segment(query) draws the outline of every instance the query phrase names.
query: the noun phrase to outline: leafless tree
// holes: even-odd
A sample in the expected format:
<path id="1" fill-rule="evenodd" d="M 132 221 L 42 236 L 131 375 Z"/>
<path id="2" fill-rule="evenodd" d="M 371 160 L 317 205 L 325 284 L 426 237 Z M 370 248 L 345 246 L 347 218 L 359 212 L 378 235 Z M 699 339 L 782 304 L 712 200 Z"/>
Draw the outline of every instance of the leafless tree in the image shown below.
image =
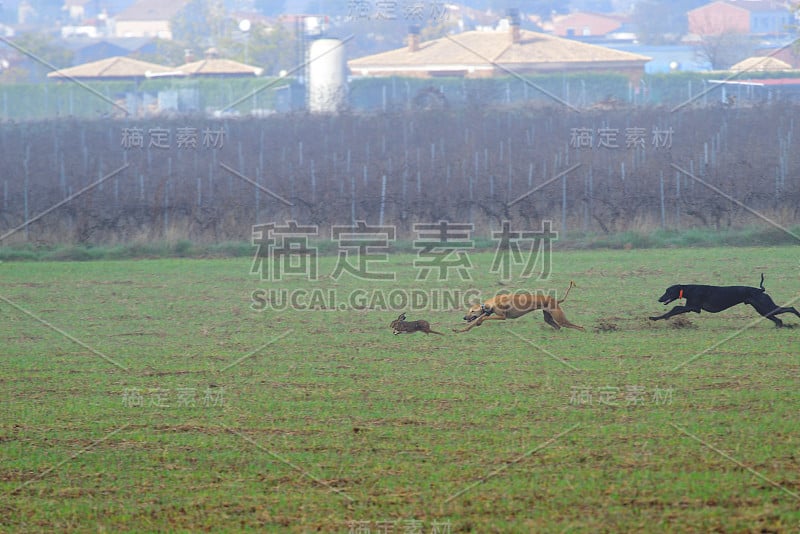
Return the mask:
<path id="1" fill-rule="evenodd" d="M 724 31 L 717 34 L 702 36 L 695 51 L 696 57 L 700 60 L 709 64 L 712 70 L 722 70 L 727 69 L 736 63 L 751 56 L 754 50 L 753 44 L 747 35 L 739 32 L 731 31 Z"/>

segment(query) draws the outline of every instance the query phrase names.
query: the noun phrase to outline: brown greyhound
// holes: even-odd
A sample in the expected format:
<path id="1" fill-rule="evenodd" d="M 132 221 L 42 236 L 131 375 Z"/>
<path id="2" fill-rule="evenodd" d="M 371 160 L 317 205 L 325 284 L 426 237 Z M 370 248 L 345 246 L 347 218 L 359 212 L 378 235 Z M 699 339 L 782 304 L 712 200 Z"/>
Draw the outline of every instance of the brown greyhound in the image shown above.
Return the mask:
<path id="1" fill-rule="evenodd" d="M 488 320 L 497 320 L 516 319 L 530 312 L 541 309 L 544 314 L 544 319 L 547 324 L 557 330 L 563 327 L 573 328 L 583 331 L 584 328 L 569 322 L 559 305 L 565 301 L 572 287 L 577 287 L 571 280 L 563 298 L 559 300 L 553 297 L 546 295 L 527 293 L 504 294 L 493 297 L 482 303 L 476 303 L 472 305 L 463 319 L 468 322 L 467 327 L 460 330 L 454 328 L 454 332 L 466 332 Z"/>

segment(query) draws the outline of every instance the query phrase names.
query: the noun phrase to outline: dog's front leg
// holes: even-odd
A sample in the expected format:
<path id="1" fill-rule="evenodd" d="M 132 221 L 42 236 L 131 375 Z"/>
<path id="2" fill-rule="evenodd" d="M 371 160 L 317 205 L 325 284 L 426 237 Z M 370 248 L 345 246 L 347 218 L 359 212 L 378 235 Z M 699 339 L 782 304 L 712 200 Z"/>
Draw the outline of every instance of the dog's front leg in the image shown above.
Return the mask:
<path id="1" fill-rule="evenodd" d="M 466 332 L 470 330 L 474 327 L 480 325 L 481 316 L 480 318 L 475 319 L 466 326 L 465 328 L 461 329 L 453 329 L 452 328 L 453 332 L 460 333 Z"/>
<path id="2" fill-rule="evenodd" d="M 466 328 L 460 330 L 456 329 L 453 329 L 454 332 L 461 333 L 466 332 L 470 330 L 476 326 L 480 326 L 484 321 L 491 317 L 487 315 L 482 315 L 472 320 L 469 324 L 468 324 Z"/>
<path id="3" fill-rule="evenodd" d="M 480 318 L 475 326 L 480 326 L 484 321 L 495 320 L 506 320 L 506 316 L 501 314 L 490 315 L 485 315 Z"/>
<path id="4" fill-rule="evenodd" d="M 699 313 L 700 310 L 692 307 L 679 305 L 674 307 L 668 312 L 660 316 L 652 316 L 648 319 L 655 321 L 663 319 L 667 319 L 675 315 L 691 312 Z"/>

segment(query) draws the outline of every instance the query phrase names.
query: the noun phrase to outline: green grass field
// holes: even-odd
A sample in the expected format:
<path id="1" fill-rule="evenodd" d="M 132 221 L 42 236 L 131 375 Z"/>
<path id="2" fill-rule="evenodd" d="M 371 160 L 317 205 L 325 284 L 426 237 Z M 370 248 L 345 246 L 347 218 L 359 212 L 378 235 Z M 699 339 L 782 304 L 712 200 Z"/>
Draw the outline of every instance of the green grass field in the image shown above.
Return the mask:
<path id="1" fill-rule="evenodd" d="M 472 281 L 414 281 L 413 254 L 394 254 L 383 270 L 398 271 L 396 283 L 329 277 L 336 258 L 322 258 L 318 282 L 296 278 L 266 283 L 250 273 L 251 259 L 167 259 L 127 261 L 0 263 L 0 319 L 2 323 L 0 442 L 0 530 L 10 532 L 167 532 L 255 530 L 273 532 L 797 532 L 800 527 L 800 358 L 800 319 L 782 316 L 794 328 L 776 329 L 748 307 L 654 323 L 645 318 L 665 310 L 656 300 L 672 282 L 758 285 L 759 273 L 766 272 L 766 289 L 781 305 L 800 297 L 798 247 L 556 251 L 549 281 L 502 284 L 489 272 L 491 253 L 473 254 Z M 360 291 L 478 289 L 485 295 L 507 288 L 564 290 L 571 278 L 577 283 L 563 307 L 569 319 L 587 331 L 549 329 L 538 312 L 514 321 L 491 322 L 460 335 L 450 330 L 461 325 L 462 310 L 409 311 L 409 319 L 426 319 L 446 336 L 392 335 L 388 325 L 400 313 L 394 310 L 254 311 L 253 290 L 313 288 L 340 296 Z"/>

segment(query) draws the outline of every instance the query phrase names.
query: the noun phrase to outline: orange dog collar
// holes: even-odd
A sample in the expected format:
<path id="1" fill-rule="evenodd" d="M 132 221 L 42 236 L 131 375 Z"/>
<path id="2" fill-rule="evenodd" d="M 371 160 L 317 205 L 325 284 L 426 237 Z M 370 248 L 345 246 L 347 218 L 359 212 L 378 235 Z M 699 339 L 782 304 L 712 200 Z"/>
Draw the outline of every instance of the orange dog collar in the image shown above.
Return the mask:
<path id="1" fill-rule="evenodd" d="M 679 297 L 677 298 L 682 299 L 683 299 L 683 293 L 684 293 L 682 289 L 679 292 Z"/>

